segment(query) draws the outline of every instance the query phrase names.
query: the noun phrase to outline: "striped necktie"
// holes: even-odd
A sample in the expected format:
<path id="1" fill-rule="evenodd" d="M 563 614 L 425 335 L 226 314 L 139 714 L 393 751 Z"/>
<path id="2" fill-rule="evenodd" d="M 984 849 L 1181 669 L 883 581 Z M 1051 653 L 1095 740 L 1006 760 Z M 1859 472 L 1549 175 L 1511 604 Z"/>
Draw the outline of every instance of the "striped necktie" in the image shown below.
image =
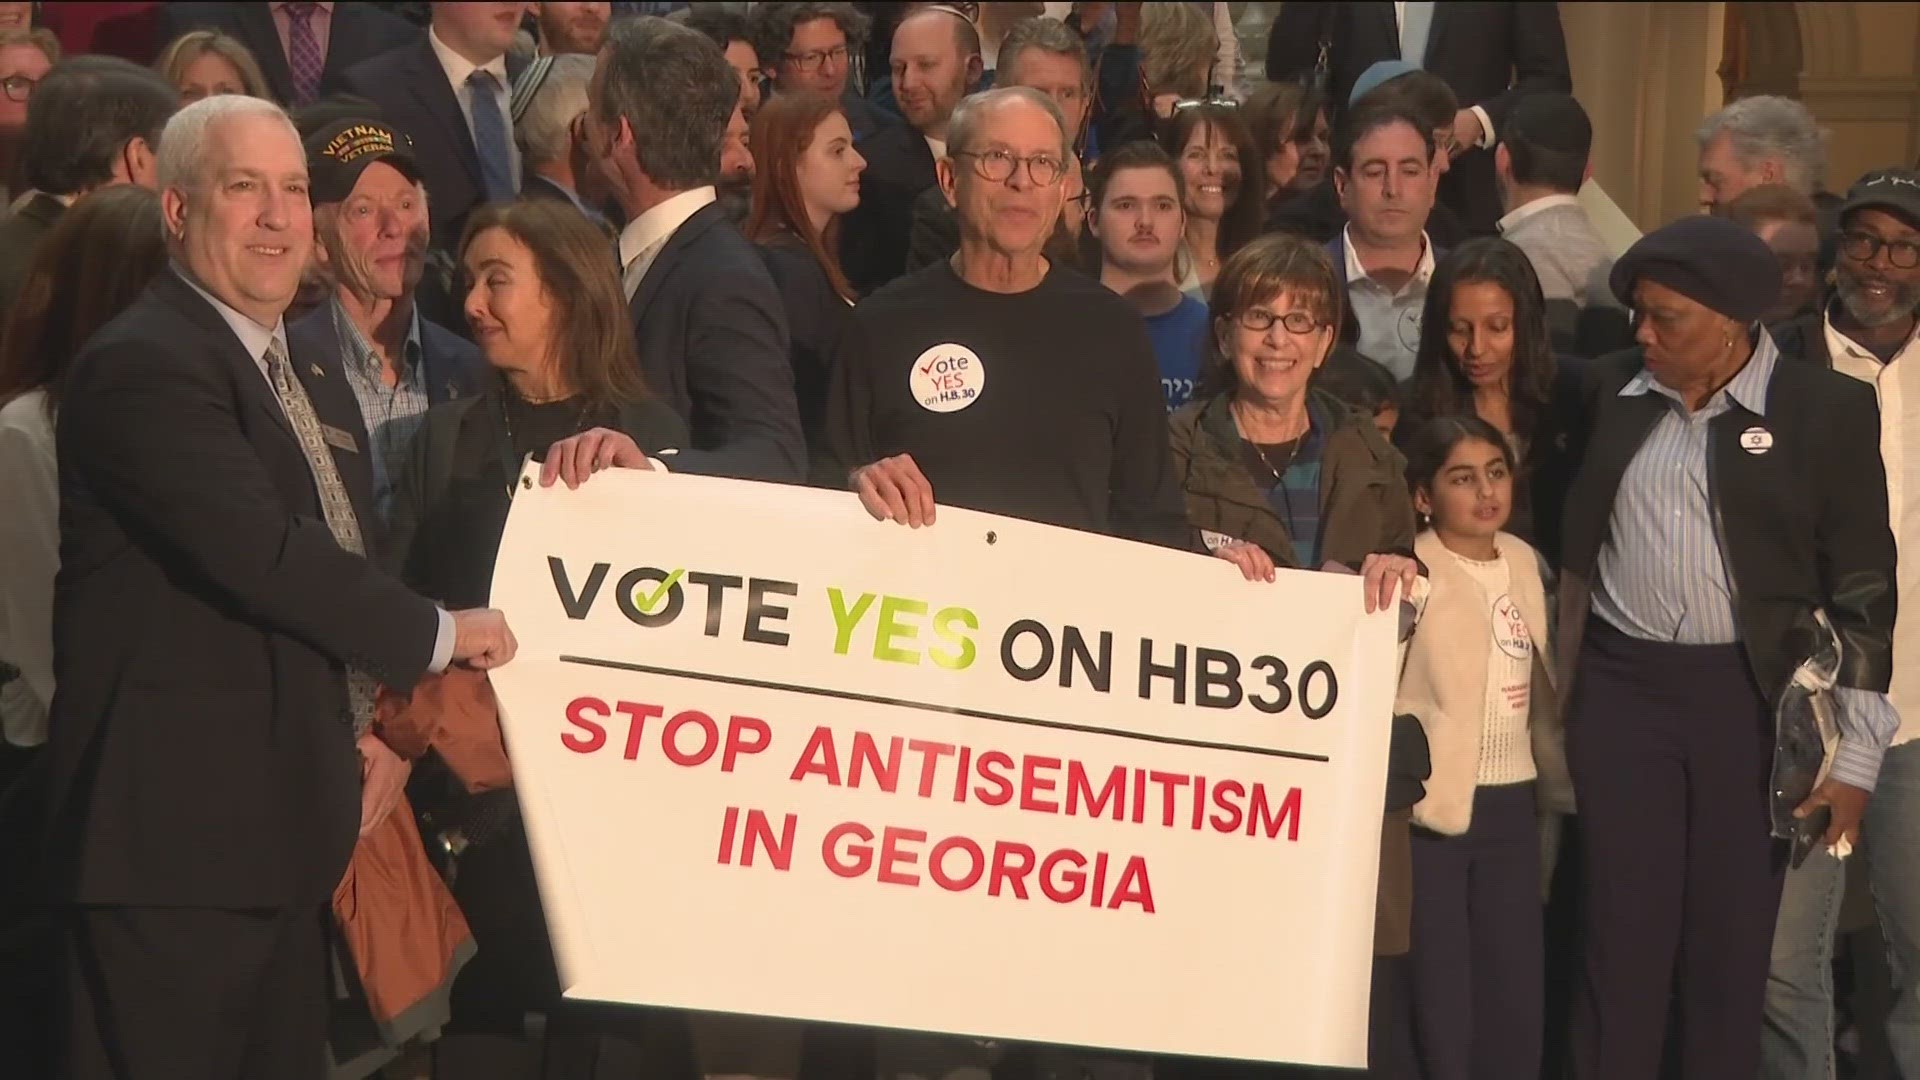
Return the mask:
<path id="1" fill-rule="evenodd" d="M 345 550 L 362 557 L 367 553 L 357 517 L 308 394 L 294 374 L 286 349 L 277 337 L 270 343 L 266 356 L 269 380 L 307 461 L 320 499 L 324 519 L 335 540 Z M 377 683 L 371 677 L 351 668 L 347 671 L 351 717 L 356 735 L 363 734 L 372 723 Z"/>
<path id="2" fill-rule="evenodd" d="M 516 188 L 513 175 L 508 122 L 502 111 L 496 94 L 501 84 L 493 74 L 484 70 L 476 70 L 468 77 L 467 84 L 470 99 L 473 136 L 487 198 L 490 202 L 511 201 L 515 196 Z"/>

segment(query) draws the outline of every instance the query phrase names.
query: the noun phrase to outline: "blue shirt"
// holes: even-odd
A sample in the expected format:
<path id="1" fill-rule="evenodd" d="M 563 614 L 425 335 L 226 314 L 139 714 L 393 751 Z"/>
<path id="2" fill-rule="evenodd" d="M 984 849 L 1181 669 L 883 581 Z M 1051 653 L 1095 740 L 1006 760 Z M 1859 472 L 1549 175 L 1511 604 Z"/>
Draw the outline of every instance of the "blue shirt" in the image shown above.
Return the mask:
<path id="1" fill-rule="evenodd" d="M 1172 412 L 1187 403 L 1193 395 L 1206 342 L 1208 307 L 1203 303 L 1184 295 L 1175 307 L 1161 314 L 1146 317 L 1145 323 L 1159 369 L 1168 411 Z"/>
<path id="2" fill-rule="evenodd" d="M 1619 391 L 1621 397 L 1658 394 L 1669 406 L 1647 436 L 1624 473 L 1614 499 L 1607 534 L 1597 558 L 1598 582 L 1592 597 L 1593 613 L 1620 631 L 1641 640 L 1694 645 L 1736 644 L 1739 640 L 1731 579 L 1718 536 L 1708 473 L 1710 423 L 1737 405 L 1759 417 L 1766 417 L 1768 389 L 1780 355 L 1770 335 L 1761 332 L 1749 362 L 1699 409 L 1690 412 L 1680 395 L 1643 369 Z M 1884 694 L 1845 687 L 1834 687 L 1841 738 L 1832 769 L 1833 778 L 1871 791 L 1883 751 L 1899 728 L 1899 718 Z"/>

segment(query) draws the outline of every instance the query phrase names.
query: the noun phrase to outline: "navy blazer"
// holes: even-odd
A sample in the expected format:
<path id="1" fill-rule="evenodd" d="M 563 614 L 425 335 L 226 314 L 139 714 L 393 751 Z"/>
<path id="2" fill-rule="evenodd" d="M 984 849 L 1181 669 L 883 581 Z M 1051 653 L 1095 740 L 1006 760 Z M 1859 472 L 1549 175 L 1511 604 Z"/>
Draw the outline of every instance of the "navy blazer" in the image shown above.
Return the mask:
<path id="1" fill-rule="evenodd" d="M 1453 1 L 1434 5 L 1425 57 L 1409 58 L 1448 83 L 1463 107 L 1478 105 L 1487 110 L 1497 134 L 1515 91 L 1573 91 L 1571 74 L 1557 3 Z M 1337 125 L 1355 81 L 1375 61 L 1401 59 L 1398 26 L 1392 5 L 1384 2 L 1323 2 L 1296 0 L 1283 5 L 1270 30 L 1265 74 L 1272 81 L 1294 81 L 1313 72 L 1322 40 L 1329 44 L 1330 120 Z M 1440 198 L 1461 215 L 1470 233 L 1492 235 L 1502 211 L 1494 179 L 1493 156 L 1491 148 L 1463 151 L 1440 182 Z"/>
<path id="2" fill-rule="evenodd" d="M 675 471 L 795 483 L 806 475 L 806 451 L 796 404 L 788 324 L 782 301 L 758 252 L 729 222 L 722 207 L 715 202 L 698 210 L 672 234 L 646 273 L 630 303 L 642 373 L 650 388 L 685 418 L 692 433 L 692 446 L 665 461 Z"/>
<path id="3" fill-rule="evenodd" d="M 342 91 L 370 100 L 379 106 L 382 119 L 411 138 L 427 190 L 434 247 L 452 250 L 458 246 L 468 213 L 485 201 L 485 191 L 477 153 L 465 115 L 437 55 L 424 34 L 413 42 L 358 64 L 323 83 L 328 91 Z M 508 57 L 509 81 L 517 79 L 525 64 Z"/>
<path id="4" fill-rule="evenodd" d="M 489 367 L 476 345 L 421 315 L 420 320 L 421 360 L 430 404 L 438 404 L 479 393 Z M 339 358 L 343 353 L 333 316 L 333 306 L 330 300 L 287 325 L 290 354 L 296 356 L 320 355 Z"/>
<path id="5" fill-rule="evenodd" d="M 45 756 L 50 813 L 47 884 L 55 898 L 75 903 L 236 908 L 318 907 L 331 895 L 356 845 L 360 773 L 343 672 L 351 664 L 399 691 L 409 690 L 428 667 L 440 627 L 437 609 L 338 544 L 326 524 L 307 458 L 263 373 L 216 310 L 170 270 L 88 342 L 74 362 L 58 419 L 62 559 L 53 614 L 57 680 Z M 292 365 L 330 437 L 332 459 L 362 522 L 374 520 L 366 434 L 337 355 L 290 347 Z"/>
<path id="6" fill-rule="evenodd" d="M 294 90 L 291 69 L 268 3 L 185 2 L 157 4 L 161 41 L 169 43 L 188 30 L 215 29 L 231 35 L 245 45 L 259 65 L 274 98 L 292 108 Z M 322 87 L 356 64 L 421 39 L 423 33 L 412 24 L 372 3 L 335 3 L 330 19 L 327 46 L 322 73 Z"/>

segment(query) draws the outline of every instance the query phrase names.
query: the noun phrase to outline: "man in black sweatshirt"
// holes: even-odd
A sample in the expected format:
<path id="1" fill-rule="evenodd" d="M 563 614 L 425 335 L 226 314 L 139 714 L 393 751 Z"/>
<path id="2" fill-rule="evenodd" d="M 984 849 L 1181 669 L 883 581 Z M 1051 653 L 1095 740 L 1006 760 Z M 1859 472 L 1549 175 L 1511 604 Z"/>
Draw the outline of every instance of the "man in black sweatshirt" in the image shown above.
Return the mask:
<path id="1" fill-rule="evenodd" d="M 828 447 L 873 515 L 916 527 L 933 523 L 935 492 L 943 503 L 1184 549 L 1195 549 L 1171 462 L 1154 353 L 1138 313 L 1095 281 L 1043 257 L 1042 248 L 1062 210 L 1071 148 L 1057 105 L 1036 90 L 1010 86 L 966 99 L 951 121 L 948 156 L 938 163 L 939 183 L 957 208 L 962 233 L 958 253 L 889 284 L 854 309 L 836 353 L 827 409 Z"/>

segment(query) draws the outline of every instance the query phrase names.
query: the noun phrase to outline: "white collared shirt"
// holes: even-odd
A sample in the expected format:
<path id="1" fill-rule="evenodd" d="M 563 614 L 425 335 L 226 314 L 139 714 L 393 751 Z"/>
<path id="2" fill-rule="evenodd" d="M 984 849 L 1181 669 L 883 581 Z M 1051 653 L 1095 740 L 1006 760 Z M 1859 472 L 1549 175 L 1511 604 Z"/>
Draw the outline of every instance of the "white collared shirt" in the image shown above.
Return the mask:
<path id="1" fill-rule="evenodd" d="M 1421 235 L 1422 254 L 1412 276 L 1396 291 L 1390 291 L 1372 278 L 1361 263 L 1353 242 L 1349 225 L 1343 232 L 1347 297 L 1359 327 L 1357 347 L 1362 354 L 1389 369 L 1403 383 L 1413 374 L 1428 283 L 1435 269 L 1434 249 L 1424 230 Z"/>
<path id="2" fill-rule="evenodd" d="M 1499 219 L 1496 224 L 1499 232 L 1504 234 L 1523 221 L 1543 211 L 1562 206 L 1581 206 L 1578 195 L 1568 194 L 1553 194 L 1536 199 L 1514 209 Z"/>
<path id="3" fill-rule="evenodd" d="M 628 301 L 635 296 L 649 268 L 672 235 L 695 213 L 716 200 L 716 189 L 710 185 L 681 192 L 646 211 L 627 224 L 620 234 L 619 245 L 624 290 Z"/>
<path id="4" fill-rule="evenodd" d="M 1883 365 L 1876 356 L 1834 327 L 1830 311 L 1821 324 L 1833 369 L 1874 386 L 1880 405 L 1880 438 L 1892 531 L 1896 542 L 1896 583 L 1898 606 L 1893 636 L 1894 655 L 1901 660 L 1894 665 L 1889 697 L 1903 721 L 1894 746 L 1920 737 L 1920 665 L 1911 660 L 1920 653 L 1920 483 L 1908 483 L 1909 478 L 1920 478 L 1920 328 L 1915 332 L 1889 362 Z"/>
<path id="5" fill-rule="evenodd" d="M 208 301 L 228 324 L 268 383 L 270 393 L 278 400 L 277 392 L 274 392 L 265 357 L 271 342 L 278 341 L 291 360 L 285 332 L 284 317 L 278 319 L 273 327 L 266 327 L 236 310 L 203 287 L 179 263 L 172 265 L 173 271 L 198 294 Z"/>
<path id="6" fill-rule="evenodd" d="M 467 123 L 470 136 L 473 132 L 473 108 L 470 88 L 467 81 L 476 70 L 485 70 L 494 76 L 497 86 L 493 93 L 505 126 L 506 142 L 510 158 L 511 173 L 517 190 L 522 168 L 521 154 L 514 136 L 511 108 L 511 86 L 504 54 L 483 65 L 475 65 L 446 44 L 430 26 L 428 40 L 446 75 Z"/>

